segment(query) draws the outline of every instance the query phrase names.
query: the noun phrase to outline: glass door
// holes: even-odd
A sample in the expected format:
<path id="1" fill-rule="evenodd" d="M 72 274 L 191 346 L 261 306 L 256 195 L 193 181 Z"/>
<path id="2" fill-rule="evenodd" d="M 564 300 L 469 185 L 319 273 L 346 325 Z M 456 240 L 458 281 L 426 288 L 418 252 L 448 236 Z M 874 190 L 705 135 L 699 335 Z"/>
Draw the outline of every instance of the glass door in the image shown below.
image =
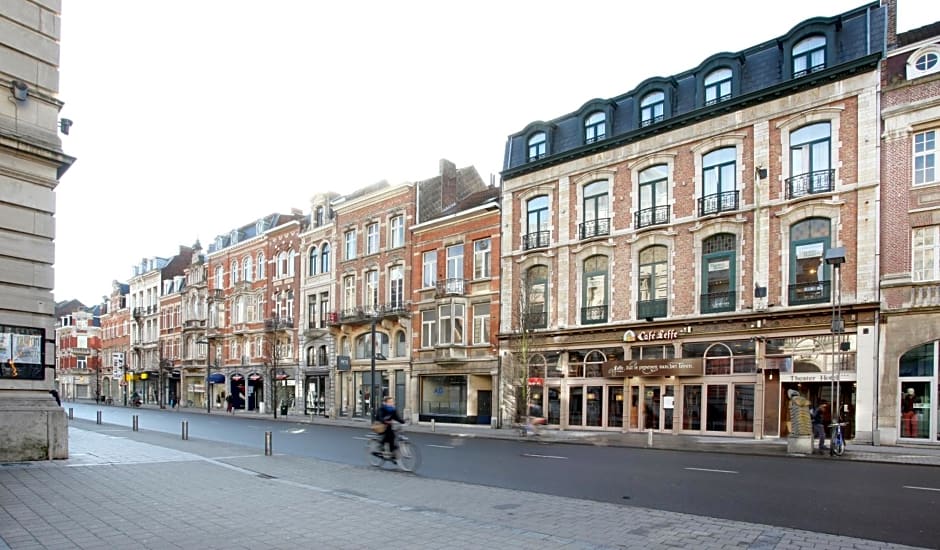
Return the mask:
<path id="1" fill-rule="evenodd" d="M 548 409 L 547 424 L 556 426 L 560 424 L 561 394 L 560 388 L 556 386 L 551 386 L 547 388 L 548 402 Z"/>
<path id="2" fill-rule="evenodd" d="M 682 430 L 701 431 L 702 399 L 702 385 L 682 385 Z"/>
<path id="3" fill-rule="evenodd" d="M 640 390 L 639 386 L 632 386 L 630 393 L 630 429 L 638 429 L 639 415 L 639 396 Z"/>
<path id="4" fill-rule="evenodd" d="M 660 422 L 661 418 L 661 388 L 658 386 L 645 386 L 644 401 L 644 429 L 661 430 Z"/>
<path id="5" fill-rule="evenodd" d="M 674 387 L 673 385 L 666 385 L 665 388 L 663 400 L 663 409 L 662 413 L 663 417 L 663 429 L 666 431 L 673 431 L 673 415 L 675 406 Z"/>
<path id="6" fill-rule="evenodd" d="M 580 386 L 569 388 L 569 404 L 568 402 L 569 411 L 568 426 L 583 426 L 584 388 Z"/>
<path id="7" fill-rule="evenodd" d="M 607 427 L 623 427 L 623 386 L 608 386 L 608 392 Z"/>
<path id="8" fill-rule="evenodd" d="M 603 402 L 604 394 L 602 386 L 588 386 L 586 396 L 586 426 L 591 426 L 598 427 L 602 426 L 603 410 Z"/>

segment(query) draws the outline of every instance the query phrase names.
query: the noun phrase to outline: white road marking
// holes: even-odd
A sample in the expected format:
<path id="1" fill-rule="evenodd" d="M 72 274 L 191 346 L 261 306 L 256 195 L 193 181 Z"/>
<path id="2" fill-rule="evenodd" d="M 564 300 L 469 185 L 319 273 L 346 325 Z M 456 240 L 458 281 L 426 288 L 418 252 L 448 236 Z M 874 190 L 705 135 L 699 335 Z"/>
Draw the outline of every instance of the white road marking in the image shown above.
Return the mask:
<path id="1" fill-rule="evenodd" d="M 526 457 L 541 458 L 552 459 L 556 459 L 567 460 L 568 457 L 561 456 L 545 455 L 535 454 L 523 453 L 522 456 Z"/>
<path id="2" fill-rule="evenodd" d="M 903 488 L 908 489 L 916 490 L 940 492 L 940 488 L 923 487 L 915 486 L 902 486 Z"/>
<path id="3" fill-rule="evenodd" d="M 454 446 L 440 445 L 429 444 L 428 447 L 442 448 L 445 449 L 451 449 L 455 448 Z"/>
<path id="4" fill-rule="evenodd" d="M 688 467 L 684 470 L 698 471 L 707 472 L 719 473 L 734 474 L 738 474 L 738 471 L 722 470 L 718 469 L 714 469 L 696 468 Z"/>

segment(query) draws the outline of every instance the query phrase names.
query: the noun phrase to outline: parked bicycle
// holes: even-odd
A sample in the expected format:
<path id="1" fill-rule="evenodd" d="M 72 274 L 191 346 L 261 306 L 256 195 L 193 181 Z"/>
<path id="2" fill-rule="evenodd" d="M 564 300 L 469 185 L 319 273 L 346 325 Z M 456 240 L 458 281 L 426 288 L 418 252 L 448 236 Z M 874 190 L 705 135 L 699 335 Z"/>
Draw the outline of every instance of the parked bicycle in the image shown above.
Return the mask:
<path id="1" fill-rule="evenodd" d="M 848 425 L 845 421 L 836 423 L 830 424 L 831 431 L 830 450 L 830 456 L 842 456 L 845 450 L 845 443 L 843 431 L 843 427 Z"/>
<path id="2" fill-rule="evenodd" d="M 391 462 L 396 465 L 402 470 L 408 472 L 413 472 L 420 466 L 420 455 L 417 446 L 399 430 L 396 436 L 398 449 L 393 453 L 385 446 L 382 440 L 382 434 L 372 433 L 368 434 L 366 446 L 367 457 L 371 465 L 377 467 L 384 466 L 385 462 Z"/>

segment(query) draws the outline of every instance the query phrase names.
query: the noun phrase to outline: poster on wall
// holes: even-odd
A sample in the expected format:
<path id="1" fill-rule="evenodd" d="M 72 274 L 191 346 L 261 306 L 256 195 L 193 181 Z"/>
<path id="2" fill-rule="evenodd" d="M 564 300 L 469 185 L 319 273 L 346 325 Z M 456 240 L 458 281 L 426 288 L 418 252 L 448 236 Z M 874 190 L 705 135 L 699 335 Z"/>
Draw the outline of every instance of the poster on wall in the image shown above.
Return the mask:
<path id="1" fill-rule="evenodd" d="M 43 341 L 44 333 L 42 329 L 4 325 L 0 325 L 0 378 L 15 379 L 44 380 L 43 351 Z"/>

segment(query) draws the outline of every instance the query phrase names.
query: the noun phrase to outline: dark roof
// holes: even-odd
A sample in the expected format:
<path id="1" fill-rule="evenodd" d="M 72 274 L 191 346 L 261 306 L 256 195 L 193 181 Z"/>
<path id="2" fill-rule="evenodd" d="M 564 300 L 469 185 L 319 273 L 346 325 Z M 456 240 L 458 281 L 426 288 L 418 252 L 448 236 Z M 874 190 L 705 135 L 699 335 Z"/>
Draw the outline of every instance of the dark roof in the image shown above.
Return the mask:
<path id="1" fill-rule="evenodd" d="M 257 236 L 270 229 L 301 218 L 302 216 L 298 216 L 273 213 L 252 222 L 231 230 L 224 234 L 218 235 L 208 246 L 207 253 L 213 253 L 243 241 Z M 236 238 L 233 240 L 233 232 Z"/>
<path id="2" fill-rule="evenodd" d="M 898 34 L 897 39 L 898 47 L 902 47 L 922 41 L 934 38 L 940 37 L 940 21 Z"/>
<path id="3" fill-rule="evenodd" d="M 55 303 L 54 314 L 57 320 L 62 317 L 73 313 L 77 311 L 88 311 L 88 307 L 75 298 L 70 300 L 65 300 Z"/>
<path id="4" fill-rule="evenodd" d="M 493 202 L 499 205 L 500 192 L 500 188 L 494 186 L 474 193 L 462 199 L 457 203 L 441 212 L 440 217 L 451 215 L 480 206 L 489 202 Z"/>

